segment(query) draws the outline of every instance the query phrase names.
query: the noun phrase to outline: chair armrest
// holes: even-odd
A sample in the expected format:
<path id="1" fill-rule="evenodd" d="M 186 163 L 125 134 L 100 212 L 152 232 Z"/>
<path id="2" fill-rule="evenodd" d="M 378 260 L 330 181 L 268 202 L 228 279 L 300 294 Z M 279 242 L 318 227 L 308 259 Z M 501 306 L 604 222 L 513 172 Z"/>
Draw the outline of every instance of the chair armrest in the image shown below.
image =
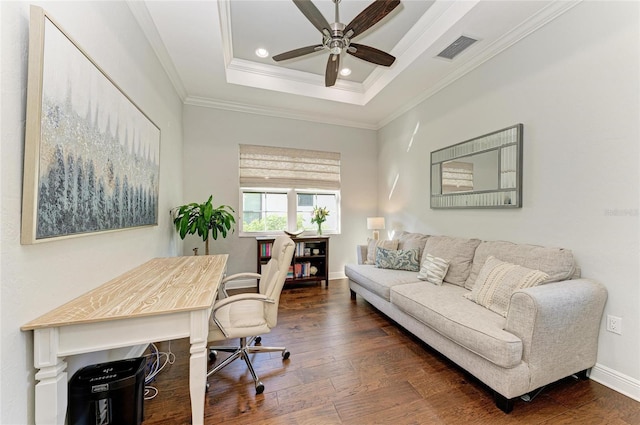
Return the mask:
<path id="1" fill-rule="evenodd" d="M 225 306 L 233 303 L 241 301 L 252 300 L 264 302 L 269 303 L 275 303 L 274 300 L 262 294 L 256 293 L 244 293 L 242 294 L 237 294 L 220 300 L 214 304 L 212 314 L 215 314 L 216 311 Z"/>
<path id="2" fill-rule="evenodd" d="M 251 278 L 260 279 L 262 274 L 250 272 L 243 272 L 241 273 L 237 273 L 226 277 L 222 280 L 222 284 L 224 284 L 230 281 L 237 280 L 243 278 Z"/>
<path id="3" fill-rule="evenodd" d="M 531 387 L 536 388 L 594 366 L 596 361 L 600 325 L 608 292 L 602 284 L 586 279 L 577 279 L 546 284 L 517 291 L 512 295 L 506 319 L 505 330 L 521 338 L 523 345 L 523 361 L 529 364 L 531 376 Z"/>
<path id="4" fill-rule="evenodd" d="M 232 275 L 226 276 L 221 282 L 218 293 L 222 295 L 219 295 L 224 298 L 228 298 L 229 296 L 226 289 L 226 283 L 236 280 L 246 278 L 259 279 L 261 278 L 261 274 L 250 272 L 243 272 L 237 273 Z"/>
<path id="5" fill-rule="evenodd" d="M 357 252 L 357 263 L 360 264 L 365 264 L 365 263 L 367 259 L 367 251 L 368 245 L 358 245 L 356 246 Z"/>

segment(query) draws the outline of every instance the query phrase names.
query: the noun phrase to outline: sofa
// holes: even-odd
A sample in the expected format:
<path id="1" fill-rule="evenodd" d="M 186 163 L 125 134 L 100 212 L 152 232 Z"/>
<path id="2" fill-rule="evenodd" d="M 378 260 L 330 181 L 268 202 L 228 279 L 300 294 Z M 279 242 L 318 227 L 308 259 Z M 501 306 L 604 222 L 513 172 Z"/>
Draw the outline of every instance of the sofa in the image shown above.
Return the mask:
<path id="1" fill-rule="evenodd" d="M 596 281 L 581 278 L 571 250 L 532 245 L 444 236 L 430 236 L 417 233 L 401 232 L 389 241 L 370 240 L 367 245 L 358 246 L 358 264 L 347 264 L 345 268 L 352 300 L 358 295 L 401 326 L 484 383 L 492 390 L 497 407 L 509 414 L 518 396 L 529 402 L 544 386 L 569 376 L 587 379 L 589 369 L 595 365 L 600 325 L 607 295 L 605 287 Z"/>

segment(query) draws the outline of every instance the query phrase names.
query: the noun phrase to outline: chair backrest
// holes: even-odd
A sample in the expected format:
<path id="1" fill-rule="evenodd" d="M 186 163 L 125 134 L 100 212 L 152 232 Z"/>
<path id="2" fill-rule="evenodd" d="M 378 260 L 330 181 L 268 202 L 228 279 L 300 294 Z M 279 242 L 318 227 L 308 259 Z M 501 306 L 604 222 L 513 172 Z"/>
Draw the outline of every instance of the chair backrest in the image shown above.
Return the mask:
<path id="1" fill-rule="evenodd" d="M 271 329 L 277 325 L 277 313 L 279 302 L 280 294 L 283 288 L 291 263 L 295 248 L 295 243 L 288 237 L 283 235 L 276 238 L 271 249 L 271 258 L 267 264 L 262 267 L 259 288 L 260 293 L 274 300 L 275 304 L 265 304 L 265 317 L 268 325 Z"/>

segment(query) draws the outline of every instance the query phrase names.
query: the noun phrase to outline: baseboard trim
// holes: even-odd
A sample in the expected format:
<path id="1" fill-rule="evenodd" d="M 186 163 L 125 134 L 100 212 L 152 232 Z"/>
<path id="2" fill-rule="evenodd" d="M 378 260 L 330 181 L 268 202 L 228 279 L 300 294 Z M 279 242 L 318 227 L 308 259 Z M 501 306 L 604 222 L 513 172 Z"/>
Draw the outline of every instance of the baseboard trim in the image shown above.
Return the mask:
<path id="1" fill-rule="evenodd" d="M 345 279 L 346 277 L 347 276 L 343 273 L 345 272 L 330 272 L 329 275 L 329 280 L 340 279 Z"/>
<path id="2" fill-rule="evenodd" d="M 640 402 L 640 381 L 609 368 L 600 364 L 596 364 L 591 370 L 589 377 L 593 380 L 635 400 Z"/>

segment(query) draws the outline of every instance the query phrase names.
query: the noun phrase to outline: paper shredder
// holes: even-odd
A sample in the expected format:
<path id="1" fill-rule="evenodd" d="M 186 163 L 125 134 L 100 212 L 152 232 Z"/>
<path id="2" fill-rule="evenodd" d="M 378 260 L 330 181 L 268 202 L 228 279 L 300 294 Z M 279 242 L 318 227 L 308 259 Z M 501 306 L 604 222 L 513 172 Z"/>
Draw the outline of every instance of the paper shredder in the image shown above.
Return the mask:
<path id="1" fill-rule="evenodd" d="M 145 365 L 145 357 L 135 358 L 87 366 L 77 371 L 69 382 L 68 395 L 68 425 L 140 425 L 143 419 L 144 379 Z"/>

